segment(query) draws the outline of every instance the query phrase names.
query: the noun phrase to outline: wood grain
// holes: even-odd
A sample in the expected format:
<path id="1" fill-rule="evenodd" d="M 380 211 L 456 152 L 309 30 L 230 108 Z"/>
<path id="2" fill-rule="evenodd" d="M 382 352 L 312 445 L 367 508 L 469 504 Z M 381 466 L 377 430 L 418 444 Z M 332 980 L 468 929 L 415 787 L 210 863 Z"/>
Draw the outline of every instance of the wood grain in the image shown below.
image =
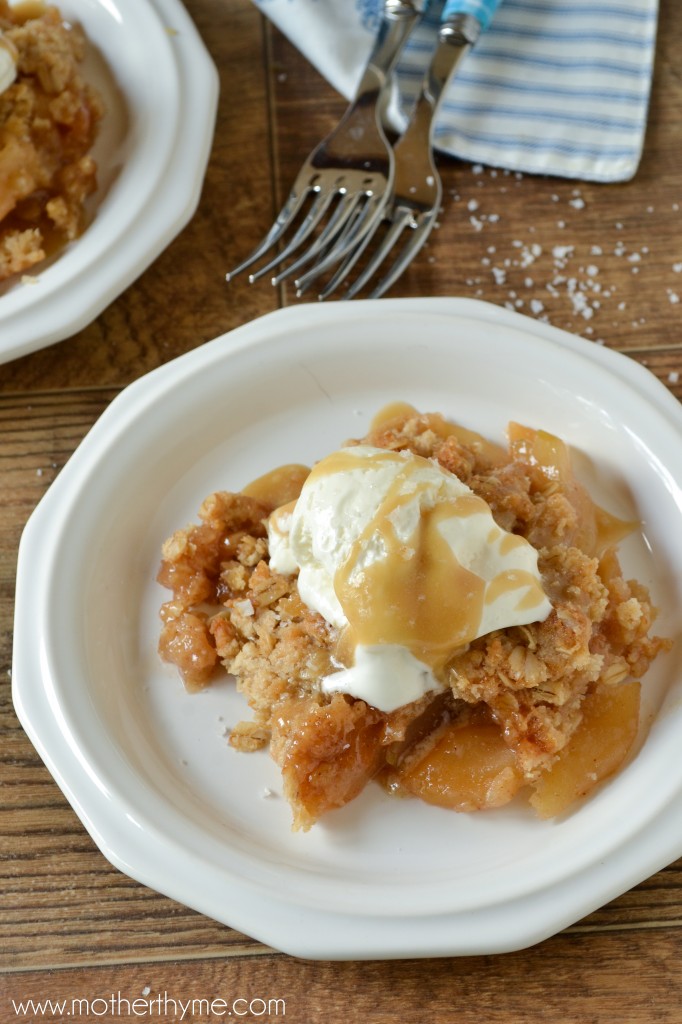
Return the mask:
<path id="1" fill-rule="evenodd" d="M 13 999 L 73 998 L 84 995 L 91 999 L 140 998 L 182 1001 L 206 999 L 283 1000 L 285 1012 L 260 1017 L 271 1022 L 283 1016 L 296 1024 L 344 1024 L 348 1021 L 388 1024 L 436 1021 L 442 1024 L 536 1024 L 540 1020 L 574 1024 L 636 1024 L 679 1024 L 682 986 L 675 946 L 680 933 L 663 931 L 622 936 L 562 934 L 531 950 L 494 957 L 387 962 L 312 963 L 278 955 L 86 970 L 70 970 L 51 975 L 31 972 L 6 979 L 6 1005 Z M 198 1012 L 192 1021 L 211 1021 L 211 1015 Z M 179 1012 L 167 1018 L 179 1020 Z"/>
<path id="2" fill-rule="evenodd" d="M 155 263 L 91 325 L 72 338 L 0 368 L 0 1022 L 17 1020 L 10 999 L 128 996 L 168 994 L 177 998 L 284 998 L 288 1020 L 309 1024 L 352 1020 L 527 1024 L 543 1019 L 561 1024 L 681 1024 L 682 989 L 679 954 L 682 937 L 682 861 L 677 862 L 540 946 L 504 956 L 383 963 L 309 963 L 279 954 L 130 880 L 105 861 L 56 786 L 15 718 L 10 691 L 13 595 L 17 547 L 26 519 L 93 423 L 125 384 L 206 340 L 294 300 L 291 289 L 238 279 L 227 288 L 223 275 L 259 241 L 286 192 L 303 156 L 334 123 L 346 104 L 247 0 L 186 0 L 190 11 L 219 69 L 222 89 L 215 142 L 197 215 Z M 678 399 L 682 399 L 682 274 L 680 148 L 682 141 L 682 84 L 678 55 L 682 46 L 682 9 L 672 0 L 662 0 L 659 43 L 649 125 L 642 167 L 632 182 L 610 186 L 527 176 L 440 159 L 446 194 L 440 226 L 392 295 L 465 295 L 512 307 L 625 353 L 653 371 Z M 140 1019 L 119 1014 L 99 1019 Z"/>

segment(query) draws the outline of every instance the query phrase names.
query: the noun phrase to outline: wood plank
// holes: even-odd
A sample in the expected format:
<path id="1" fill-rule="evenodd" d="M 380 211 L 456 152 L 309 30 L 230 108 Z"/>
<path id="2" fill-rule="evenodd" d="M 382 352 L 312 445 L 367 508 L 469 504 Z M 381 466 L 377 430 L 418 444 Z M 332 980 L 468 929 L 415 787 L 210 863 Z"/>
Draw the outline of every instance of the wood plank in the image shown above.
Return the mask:
<path id="1" fill-rule="evenodd" d="M 205 1001 L 224 998 L 223 1014 L 273 1021 L 282 1017 L 297 1024 L 344 1024 L 349 1021 L 370 1021 L 374 1024 L 393 1024 L 397 1021 L 437 1021 L 443 1024 L 535 1024 L 539 1020 L 554 1020 L 566 1024 L 601 1024 L 650 1022 L 679 1024 L 682 999 L 682 980 L 673 951 L 680 934 L 672 929 L 624 936 L 563 934 L 531 950 L 499 956 L 421 961 L 318 963 L 273 955 L 204 961 L 69 970 L 50 974 L 29 972 L 2 979 L 6 1020 L 14 1020 L 12 1000 L 64 999 L 71 1017 L 71 999 L 88 999 L 99 1014 L 107 1005 L 115 1010 L 103 1020 L 135 1020 L 135 1012 L 124 1012 L 135 998 L 142 1000 L 135 1008 L 159 1019 L 190 1019 L 197 1023 L 217 1019 Z"/>

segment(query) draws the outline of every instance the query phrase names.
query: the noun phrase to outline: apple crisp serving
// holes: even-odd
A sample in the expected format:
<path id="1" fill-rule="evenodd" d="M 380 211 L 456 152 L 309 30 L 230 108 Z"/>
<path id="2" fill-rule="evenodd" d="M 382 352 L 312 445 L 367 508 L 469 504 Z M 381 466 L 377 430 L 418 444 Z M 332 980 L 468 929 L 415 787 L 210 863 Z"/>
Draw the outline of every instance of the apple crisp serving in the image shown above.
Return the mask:
<path id="1" fill-rule="evenodd" d="M 233 675 L 253 714 L 232 730 L 229 743 L 242 752 L 268 747 L 281 772 L 295 828 L 307 829 L 325 813 L 350 801 L 374 778 L 390 792 L 459 811 L 501 807 L 523 790 L 539 817 L 557 816 L 623 765 L 639 732 L 640 679 L 668 642 L 649 634 L 655 614 L 645 587 L 621 574 L 615 546 L 634 528 L 595 506 L 572 472 L 568 446 L 547 432 L 510 424 L 506 449 L 444 419 L 399 403 L 378 414 L 367 437 L 353 441 L 314 468 L 286 466 L 236 493 L 216 492 L 199 509 L 200 524 L 182 528 L 165 542 L 158 581 L 173 592 L 162 608 L 161 657 L 177 666 L 189 691 L 207 687 L 222 669 Z M 358 467 L 365 487 L 377 466 L 394 474 L 370 521 L 343 552 L 333 577 L 330 611 L 322 615 L 308 595 L 321 577 L 282 560 L 278 537 L 289 529 L 308 554 L 314 545 L 301 526 L 302 505 L 322 517 L 309 494 L 313 485 L 341 486 L 331 471 Z M 383 691 L 362 689 L 366 662 L 373 668 L 386 653 Z M 472 555 L 471 528 L 484 524 L 484 540 Z M 425 480 L 437 473 L 438 504 Z M 416 511 L 408 506 L 418 491 L 425 496 Z M 411 522 L 399 538 L 398 513 Z M 406 668 L 413 689 L 399 690 Z M 502 618 L 490 617 L 497 602 Z"/>
<path id="2" fill-rule="evenodd" d="M 85 225 L 84 200 L 96 190 L 96 165 L 90 153 L 103 113 L 103 104 L 95 89 L 84 80 L 79 69 L 85 52 L 85 37 L 79 27 L 66 24 L 57 8 L 34 3 L 12 6 L 5 0 L 0 0 L 0 49 L 12 71 L 13 81 L 0 92 L 0 281 L 29 270 L 82 232 Z"/>

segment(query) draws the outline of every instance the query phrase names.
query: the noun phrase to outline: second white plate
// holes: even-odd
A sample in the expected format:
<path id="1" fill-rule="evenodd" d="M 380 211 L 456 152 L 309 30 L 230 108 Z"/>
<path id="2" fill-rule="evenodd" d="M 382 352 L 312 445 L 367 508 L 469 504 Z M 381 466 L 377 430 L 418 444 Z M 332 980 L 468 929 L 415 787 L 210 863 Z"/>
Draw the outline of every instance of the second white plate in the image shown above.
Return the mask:
<path id="1" fill-rule="evenodd" d="M 181 0 L 59 0 L 58 6 L 64 17 L 82 25 L 89 41 L 85 75 L 100 91 L 108 109 L 93 153 L 98 163 L 98 190 L 90 203 L 91 221 L 82 236 L 36 267 L 27 282 L 16 277 L 0 285 L 0 363 L 68 337 L 89 323 L 147 268 L 190 219 L 198 202 L 213 135 L 218 89 L 217 72 Z"/>

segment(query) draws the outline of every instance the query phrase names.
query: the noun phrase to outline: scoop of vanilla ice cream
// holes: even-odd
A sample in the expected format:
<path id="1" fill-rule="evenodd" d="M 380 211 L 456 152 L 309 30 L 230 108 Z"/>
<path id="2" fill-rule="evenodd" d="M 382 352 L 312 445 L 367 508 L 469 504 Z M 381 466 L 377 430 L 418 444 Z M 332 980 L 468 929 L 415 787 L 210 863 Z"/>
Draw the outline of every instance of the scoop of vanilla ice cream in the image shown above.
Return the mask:
<path id="1" fill-rule="evenodd" d="M 13 44 L 3 34 L 2 30 L 0 30 L 0 94 L 12 85 L 16 78 L 17 72 L 16 50 Z"/>
<path id="2" fill-rule="evenodd" d="M 541 587 L 536 551 L 528 542 L 497 527 L 488 505 L 452 474 L 433 461 L 407 452 L 395 452 L 362 445 L 341 449 L 315 465 L 296 503 L 273 513 L 268 524 L 271 568 L 287 575 L 299 570 L 298 589 L 303 602 L 341 630 L 348 627 L 355 647 L 355 664 L 324 679 L 323 690 L 348 692 L 387 712 L 439 686 L 435 672 L 455 649 L 493 630 L 546 618 L 552 608 Z"/>

